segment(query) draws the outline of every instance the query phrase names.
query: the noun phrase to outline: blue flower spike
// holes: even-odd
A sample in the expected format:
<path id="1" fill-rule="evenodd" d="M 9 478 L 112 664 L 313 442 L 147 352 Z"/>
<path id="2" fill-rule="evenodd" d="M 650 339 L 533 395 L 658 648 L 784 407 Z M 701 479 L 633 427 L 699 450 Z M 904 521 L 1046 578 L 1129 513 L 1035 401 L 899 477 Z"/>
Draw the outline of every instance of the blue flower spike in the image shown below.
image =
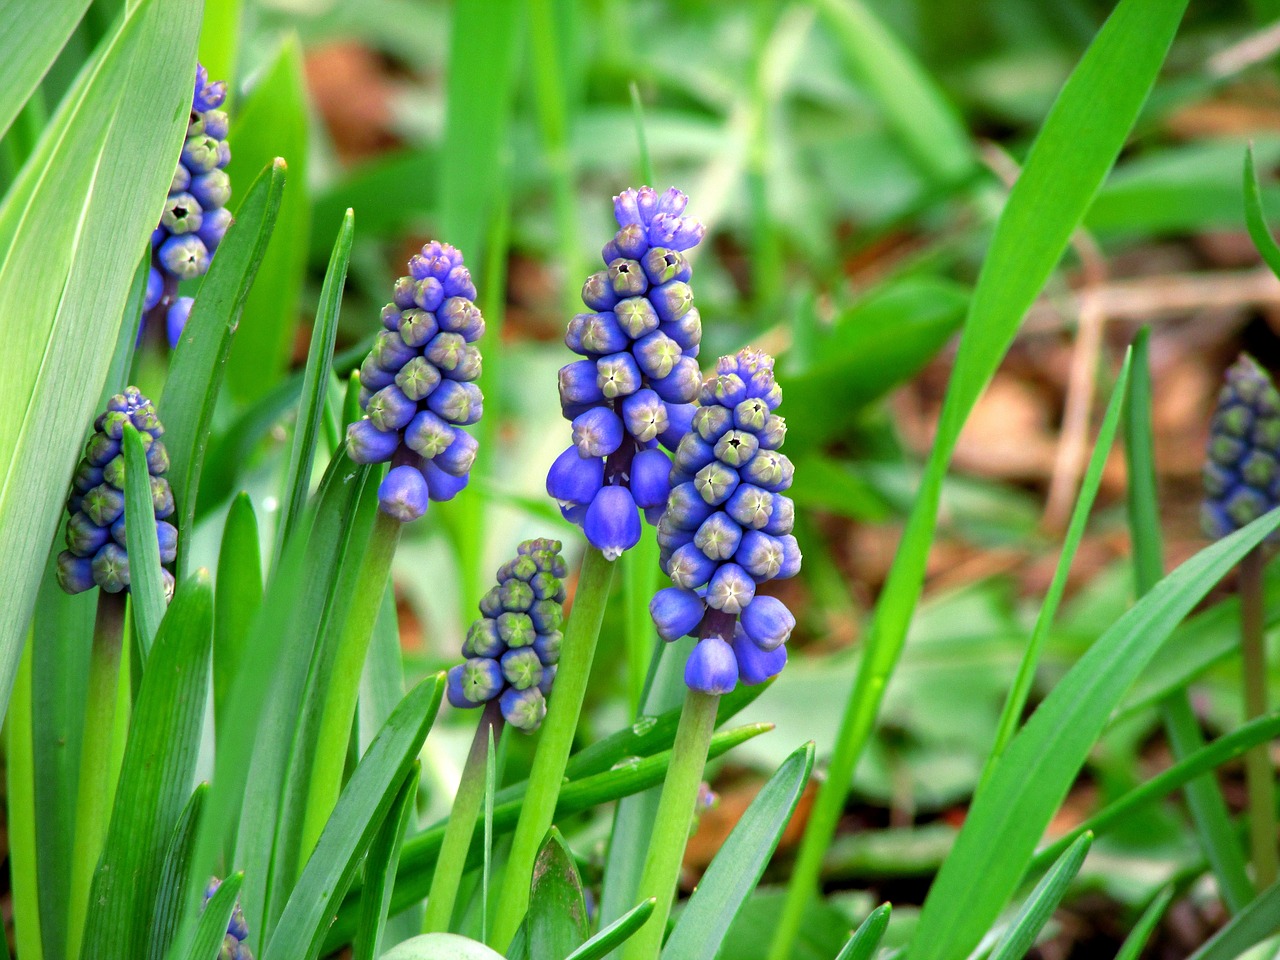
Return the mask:
<path id="1" fill-rule="evenodd" d="M 124 424 L 131 423 L 139 432 L 145 448 L 153 498 L 154 522 L 157 534 L 166 597 L 171 600 L 175 581 L 169 569 L 176 558 L 177 530 L 168 520 L 174 512 L 174 501 L 166 475 L 170 460 L 161 438 L 165 432 L 152 403 L 134 386 L 108 400 L 106 411 L 97 418 L 82 459 L 75 472 L 67 507 L 70 514 L 66 530 L 66 549 L 59 554 L 56 565 L 57 581 L 66 592 L 76 594 L 98 586 L 110 594 L 129 590 L 130 578 L 125 529 L 124 460 L 121 444 Z"/>
<path id="2" fill-rule="evenodd" d="M 562 606 L 565 598 L 563 579 L 567 572 L 560 541 L 542 538 L 520 543 L 516 557 L 499 568 L 496 584 L 480 602 L 481 618 L 473 622 L 461 649 L 466 660 L 448 671 L 447 692 L 450 703 L 457 708 L 476 708 L 496 699 L 506 722 L 528 733 L 537 729 L 546 713 L 546 701 L 555 675 L 560 655 Z"/>
<path id="3" fill-rule="evenodd" d="M 731 692 L 739 681 L 756 685 L 778 674 L 786 663 L 786 645 L 796 619 L 778 598 L 756 593 L 760 584 L 796 575 L 800 566 L 800 550 L 793 534 L 794 504 L 785 494 L 794 476 L 791 462 L 779 451 L 786 425 L 775 411 L 782 401 L 781 391 L 774 378 L 772 357 L 750 349 L 719 359 L 715 374 L 699 387 L 699 405 L 688 432 L 678 444 L 669 478 L 671 488 L 657 530 L 662 568 L 674 584 L 657 592 L 649 607 L 659 636 L 670 642 L 689 635 L 699 639 L 686 665 L 685 680 L 691 689 L 712 695 Z"/>
<path id="4" fill-rule="evenodd" d="M 248 927 L 240 904 L 237 900 L 227 927 L 222 946 L 218 955 L 218 960 L 253 960 L 253 956 L 247 943 Z M 218 878 L 211 878 L 206 886 L 204 893 L 204 902 L 206 906 L 220 886 L 221 882 Z"/>
<path id="5" fill-rule="evenodd" d="M 409 274 L 395 282 L 392 301 L 382 309 L 383 326 L 360 369 L 362 419 L 348 427 L 347 453 L 356 463 L 391 463 L 391 469 L 378 490 L 381 511 L 402 522 L 414 521 L 426 512 L 431 501 L 449 501 L 467 485 L 479 445 L 462 427 L 476 423 L 483 413 L 483 397 L 475 381 L 481 373 L 481 354 L 475 343 L 484 335 L 485 323 L 475 303 L 476 290 L 458 249 L 433 241 L 409 260 Z"/>
<path id="6" fill-rule="evenodd" d="M 673 188 L 660 195 L 648 186 L 627 190 L 613 199 L 618 231 L 602 250 L 604 268 L 587 279 L 581 296 L 589 312 L 576 315 L 569 324 L 564 342 L 580 359 L 565 365 L 558 375 L 562 413 L 572 424 L 572 445 L 552 464 L 546 487 L 566 518 L 582 527 L 588 541 L 612 561 L 638 542 L 641 531 L 640 513 L 655 524 L 669 493 L 670 456 L 691 422 L 701 380 L 696 359 L 701 339 L 701 323 L 689 285 L 692 270 L 684 253 L 700 243 L 705 231 L 699 222 L 683 216 L 688 197 Z"/>
<path id="7" fill-rule="evenodd" d="M 210 82 L 204 66 L 197 65 L 193 99 L 186 137 L 161 218 L 151 237 L 152 253 L 143 313 L 164 324 L 170 347 L 176 347 L 190 312 L 192 299 L 178 296 L 179 283 L 204 275 L 232 220 L 228 205 L 231 198 L 231 182 L 225 170 L 232 156 L 227 142 L 228 118 L 222 107 L 226 94 L 225 82 Z"/>
<path id="8" fill-rule="evenodd" d="M 1206 535 L 1213 539 L 1224 537 L 1280 505 L 1280 394 L 1268 374 L 1248 355 L 1242 354 L 1227 372 L 1210 426 L 1207 454 L 1202 473 L 1205 495 L 1201 509 L 1201 524 Z"/>

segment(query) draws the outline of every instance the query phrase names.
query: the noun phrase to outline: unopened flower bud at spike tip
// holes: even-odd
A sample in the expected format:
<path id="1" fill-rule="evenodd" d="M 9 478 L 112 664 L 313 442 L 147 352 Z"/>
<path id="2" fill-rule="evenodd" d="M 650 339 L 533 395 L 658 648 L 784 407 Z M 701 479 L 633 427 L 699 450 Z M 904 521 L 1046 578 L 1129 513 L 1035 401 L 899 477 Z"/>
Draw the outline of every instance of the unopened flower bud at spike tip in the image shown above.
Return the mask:
<path id="1" fill-rule="evenodd" d="M 1243 354 L 1227 372 L 1212 420 L 1203 477 L 1205 495 L 1201 509 L 1201 524 L 1207 536 L 1216 539 L 1222 537 L 1258 518 L 1280 504 L 1280 395 L 1267 373 L 1248 355 Z"/>
<path id="2" fill-rule="evenodd" d="M 407 521 L 423 515 L 429 501 L 449 501 L 467 486 L 478 452 L 478 442 L 461 428 L 477 423 L 483 413 L 483 395 L 474 381 L 480 376 L 482 358 L 475 342 L 484 334 L 484 321 L 473 301 L 477 293 L 459 251 L 450 245 L 434 241 L 423 246 L 408 262 L 409 274 L 400 278 L 392 289 L 392 301 L 380 310 L 380 330 L 360 369 L 361 407 L 366 416 L 348 428 L 348 454 L 358 463 L 396 462 L 383 485 L 388 493 L 381 506 L 386 514 Z M 387 485 L 392 475 L 406 465 L 418 474 L 417 480 L 403 472 L 394 488 Z"/>
<path id="3" fill-rule="evenodd" d="M 171 597 L 172 575 L 163 567 L 175 561 L 177 546 L 177 530 L 163 520 L 174 512 L 172 493 L 164 476 L 170 461 L 161 438 L 165 432 L 152 404 L 135 386 L 109 398 L 106 411 L 98 417 L 73 481 L 73 494 L 68 500 L 69 517 L 65 536 L 68 549 L 59 555 L 55 572 L 60 586 L 69 593 L 80 593 L 96 585 L 110 594 L 129 590 L 132 578 L 125 535 L 126 498 L 124 488 L 125 462 L 122 441 L 126 425 L 138 430 L 145 452 L 152 502 L 151 516 L 134 522 L 151 522 L 156 533 L 166 594 Z"/>
<path id="4" fill-rule="evenodd" d="M 466 708 L 497 700 L 506 722 L 528 733 L 537 728 L 546 712 L 545 698 L 551 693 L 560 651 L 561 606 L 565 591 L 559 577 L 565 573 L 560 542 L 546 537 L 520 543 L 514 558 L 499 568 L 497 585 L 488 592 L 480 603 L 481 618 L 471 625 L 462 651 L 467 660 L 449 670 L 446 690 L 452 706 Z"/>

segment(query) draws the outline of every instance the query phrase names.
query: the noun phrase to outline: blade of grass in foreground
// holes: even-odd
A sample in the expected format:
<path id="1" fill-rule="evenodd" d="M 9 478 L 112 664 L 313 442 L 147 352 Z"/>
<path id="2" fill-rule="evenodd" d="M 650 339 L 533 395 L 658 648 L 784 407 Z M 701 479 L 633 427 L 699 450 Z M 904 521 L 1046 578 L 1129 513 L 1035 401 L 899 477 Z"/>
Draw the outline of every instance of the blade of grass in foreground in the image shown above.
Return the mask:
<path id="1" fill-rule="evenodd" d="M 1151 662 L 1178 623 L 1240 559 L 1280 525 L 1279 508 L 1189 559 L 1155 586 L 1096 641 L 1049 694 L 1009 746 L 973 802 L 951 852 L 930 888 L 908 956 L 912 960 L 938 960 L 965 955 L 976 946 L 1015 890 L 1030 861 L 1035 846 L 1078 775 L 1110 715 L 1136 677 Z M 971 882 L 973 877 L 983 877 L 980 886 Z"/>
<path id="2" fill-rule="evenodd" d="M 990 960 L 1020 960 L 1031 949 L 1036 937 L 1052 915 L 1082 865 L 1092 844 L 1093 836 L 1086 832 L 1063 854 L 1031 893 L 1006 931 L 990 954 Z"/>
<path id="3" fill-rule="evenodd" d="M 43 0 L 14 0 L 0 4 L 0 36 L 5 37 L 5 56 L 0 59 L 0 88 L 6 95 L 0 99 L 0 138 L 5 133 L 56 59 L 90 5 L 90 0 L 67 0 L 51 5 Z"/>
<path id="4" fill-rule="evenodd" d="M 277 561 L 286 540 L 301 516 L 309 492 L 315 452 L 323 413 L 324 398 L 329 382 L 342 298 L 354 234 L 354 212 L 348 209 L 337 236 L 322 286 L 308 353 L 293 443 L 291 449 L 275 551 Z"/>
<path id="5" fill-rule="evenodd" d="M 1185 7 L 1185 0 L 1121 0 L 1071 75 L 1045 121 L 997 225 L 973 295 L 931 453 L 903 537 L 875 612 L 863 659 L 843 717 L 829 771 L 811 815 L 770 954 L 771 960 L 788 959 L 806 906 L 815 893 L 822 857 L 833 836 L 858 760 L 874 726 L 888 680 L 898 660 L 921 591 L 926 562 L 935 529 L 943 479 L 962 426 L 998 366 L 1031 303 L 1039 293 L 1119 153 L 1165 57 Z"/>
<path id="6" fill-rule="evenodd" d="M 986 778 L 1016 730 L 1029 696 L 1040 654 L 1065 590 L 1072 562 L 1083 536 L 1119 424 L 1132 364 L 1132 353 L 1128 353 L 1112 394 L 1069 524 L 1054 574 L 1000 717 L 995 743 L 985 764 L 981 782 Z"/>
<path id="7" fill-rule="evenodd" d="M 77 79 L 0 208 L 0 349 L 0 408 L 10 413 L 0 420 L 0 578 L 7 595 L 0 607 L 0 716 L 4 711 L 46 557 L 83 438 L 109 367 L 126 298 L 149 232 L 158 221 L 184 135 L 192 91 L 199 6 L 181 0 L 149 0 L 133 10 Z"/>
<path id="8" fill-rule="evenodd" d="M 169 476 L 177 509 L 173 522 L 179 532 L 179 548 L 175 575 L 182 578 L 193 530 L 198 489 L 216 401 L 226 369 L 226 361 L 244 304 L 271 235 L 283 193 L 286 172 L 284 161 L 277 159 L 261 172 L 236 212 L 236 217 L 221 244 L 197 295 L 191 315 L 171 359 L 169 373 L 159 406 L 167 430 L 165 439 L 171 460 Z"/>
<path id="9" fill-rule="evenodd" d="M 888 926 L 891 913 L 891 905 L 885 902 L 875 909 L 862 923 L 836 958 L 836 960 L 869 960 L 874 956 Z"/>
<path id="10" fill-rule="evenodd" d="M 1140 331 L 1134 346 L 1134 368 L 1126 420 L 1127 501 L 1137 596 L 1146 594 L 1163 576 L 1164 568 L 1155 465 L 1151 407 L 1153 395 L 1149 361 L 1149 330 Z M 1246 870 L 1244 856 L 1215 777 L 1210 775 L 1189 782 L 1184 790 L 1200 844 L 1213 870 L 1229 909 L 1237 913 L 1256 893 Z M 1158 706 L 1174 759 L 1181 761 L 1203 749 L 1205 743 L 1186 688 L 1172 691 Z"/>

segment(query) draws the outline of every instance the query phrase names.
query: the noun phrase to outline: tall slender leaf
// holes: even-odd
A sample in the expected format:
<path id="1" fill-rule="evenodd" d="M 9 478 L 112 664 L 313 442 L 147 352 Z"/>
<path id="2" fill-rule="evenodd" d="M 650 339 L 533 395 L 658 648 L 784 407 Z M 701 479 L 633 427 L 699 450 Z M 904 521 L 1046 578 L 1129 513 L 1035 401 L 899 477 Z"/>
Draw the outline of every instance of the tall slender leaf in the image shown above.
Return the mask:
<path id="1" fill-rule="evenodd" d="M 169 476 L 177 509 L 174 522 L 179 531 L 178 576 L 182 574 L 191 537 L 204 454 L 208 444 L 214 406 L 226 368 L 226 361 L 244 304 L 271 235 L 283 192 L 286 170 L 284 160 L 276 159 L 259 175 L 236 210 L 236 218 L 221 243 L 202 284 L 181 339 L 173 355 L 160 407 L 166 430 L 166 444 L 171 460 Z"/>
<path id="2" fill-rule="evenodd" d="M 990 960 L 1021 960 L 1033 945 L 1038 934 L 1050 918 L 1085 860 L 1093 839 L 1092 834 L 1085 833 L 1066 850 L 1033 890 L 990 954 Z"/>
<path id="3" fill-rule="evenodd" d="M 815 746 L 810 742 L 793 752 L 761 789 L 716 855 L 682 912 L 662 951 L 664 960 L 715 960 L 729 928 L 761 877 L 793 813 L 812 771 Z"/>
<path id="4" fill-rule="evenodd" d="M 891 913 L 890 903 L 884 903 L 875 909 L 860 925 L 835 960 L 872 960 L 888 926 Z"/>
<path id="5" fill-rule="evenodd" d="M 1224 927 L 1191 956 L 1190 960 L 1235 960 L 1256 944 L 1280 930 L 1280 881 L 1264 890 Z"/>
<path id="6" fill-rule="evenodd" d="M 338 233 L 320 294 L 303 381 L 302 392 L 282 503 L 276 551 L 278 557 L 301 514 L 309 491 L 315 451 L 324 409 L 324 398 L 328 387 L 341 304 L 354 233 L 354 213 L 349 208 Z"/>
<path id="7" fill-rule="evenodd" d="M 1185 8 L 1185 0 L 1121 0 L 1074 70 L 1045 121 L 1001 215 L 975 288 L 940 418 L 939 427 L 904 534 L 876 609 L 863 658 L 842 719 L 829 774 L 812 813 L 774 946 L 773 960 L 785 959 L 815 885 L 823 853 L 834 833 L 860 755 L 874 726 L 887 683 L 898 660 L 921 591 L 926 562 L 935 529 L 944 475 L 964 422 L 996 370 L 1031 303 L 1043 287 L 1120 150 L 1155 79 Z"/>
<path id="8" fill-rule="evenodd" d="M 197 825 L 208 790 L 207 784 L 200 784 L 191 795 L 178 821 L 166 852 L 160 876 L 155 908 L 155 917 L 149 936 L 148 960 L 163 960 L 179 927 L 185 902 L 185 888 L 189 878 Z"/>
<path id="9" fill-rule="evenodd" d="M 973 803 L 951 853 L 930 889 L 909 954 L 912 960 L 941 960 L 973 949 L 1016 888 L 1035 845 L 1083 765 L 1110 714 L 1138 674 L 1153 659 L 1176 625 L 1230 568 L 1280 524 L 1279 509 L 1202 551 L 1163 579 L 1095 642 L 1057 685 L 1010 744 Z M 981 886 L 971 883 L 975 875 L 984 878 Z"/>
<path id="10" fill-rule="evenodd" d="M 365 865 L 365 876 L 360 895 L 360 918 L 352 950 L 353 960 L 377 960 L 382 951 L 382 943 L 401 846 L 407 828 L 414 815 L 414 803 L 417 795 L 418 773 L 416 769 L 405 780 L 385 820 L 371 843 Z"/>
<path id="11" fill-rule="evenodd" d="M 159 630 L 148 670 L 144 674 L 133 716 L 104 849 L 93 878 L 81 960 L 133 960 L 146 955 L 164 858 L 190 793 L 199 746 L 208 684 L 213 615 L 212 592 L 207 574 L 201 571 L 180 585 Z"/>
<path id="12" fill-rule="evenodd" d="M 339 799 L 338 804 L 285 909 L 264 952 L 264 960 L 315 960 L 328 929 L 324 919 L 330 915 L 349 887 L 360 858 L 389 811 L 403 783 L 414 769 L 414 761 L 439 708 L 444 688 L 443 673 L 426 679 L 407 695 L 360 762 Z"/>
<path id="13" fill-rule="evenodd" d="M 185 955 L 185 960 L 216 960 L 226 937 L 226 932 L 236 904 L 236 898 L 243 881 L 243 874 L 237 872 L 223 881 L 205 906 L 194 936 Z"/>
<path id="14" fill-rule="evenodd" d="M 133 619 L 135 644 L 144 656 L 148 655 L 165 610 L 165 593 L 162 578 L 158 539 L 156 535 L 150 477 L 146 455 L 139 432 L 130 424 L 125 424 L 122 442 L 125 469 L 125 508 L 126 524 L 126 536 L 130 577 L 130 608 Z"/>
<path id="15" fill-rule="evenodd" d="M 31 649 L 32 692 L 31 727 L 33 746 L 35 818 L 34 835 L 39 893 L 41 938 L 45 955 L 51 959 L 65 956 L 67 949 L 67 918 L 69 910 L 72 841 L 89 662 L 97 597 L 91 592 L 69 596 L 56 585 L 52 556 L 40 588 L 34 619 Z M 10 768 L 9 783 L 15 785 L 17 770 Z M 20 833 L 20 825 L 10 824 L 10 831 Z"/>
<path id="16" fill-rule="evenodd" d="M 269 393 L 283 375 L 293 348 L 301 291 L 304 279 L 310 227 L 310 205 L 308 197 L 308 115 L 301 43 L 296 36 L 289 35 L 233 119 L 232 132 L 237 168 L 253 171 L 281 157 L 290 169 L 290 190 L 280 201 L 276 216 L 277 228 L 264 250 L 259 268 L 263 282 L 252 287 L 244 301 L 243 317 L 227 361 L 226 377 L 229 391 L 239 401 L 255 400 Z"/>
<path id="17" fill-rule="evenodd" d="M 251 499 L 247 493 L 242 492 L 233 500 L 225 521 L 218 561 L 215 602 L 213 669 L 213 684 L 216 730 L 223 730 L 231 688 L 243 660 L 254 618 L 262 602 L 263 590 L 261 551 L 257 519 Z"/>
<path id="18" fill-rule="evenodd" d="M 37 88 L 90 5 L 90 0 L 69 0 L 51 5 L 38 0 L 0 0 L 0 35 L 5 41 L 5 56 L 0 59 L 0 89 L 6 92 L 0 100 L 0 136 L 4 135 L 27 100 Z"/>
<path id="19" fill-rule="evenodd" d="M 37 587 L 82 439 L 108 369 L 129 287 L 152 228 L 158 221 L 183 138 L 192 92 L 199 7 L 184 0 L 148 0 L 134 9 L 81 73 L 0 209 L 0 326 L 6 333 L 0 345 L 0 406 L 11 413 L 0 421 L 0 577 L 7 588 L 6 602 L 0 606 L 0 714 L 5 706 Z"/>

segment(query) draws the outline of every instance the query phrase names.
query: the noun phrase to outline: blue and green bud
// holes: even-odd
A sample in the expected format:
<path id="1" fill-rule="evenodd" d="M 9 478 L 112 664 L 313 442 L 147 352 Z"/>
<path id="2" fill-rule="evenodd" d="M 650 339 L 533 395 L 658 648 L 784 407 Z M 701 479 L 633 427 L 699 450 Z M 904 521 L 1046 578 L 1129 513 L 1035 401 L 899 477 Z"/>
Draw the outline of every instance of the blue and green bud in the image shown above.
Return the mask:
<path id="1" fill-rule="evenodd" d="M 174 512 L 173 493 L 164 475 L 170 462 L 161 437 L 165 432 L 152 403 L 134 386 L 108 400 L 107 410 L 95 420 L 94 431 L 86 444 L 84 456 L 77 468 L 67 506 L 70 514 L 64 535 L 67 548 L 58 555 L 56 569 L 58 583 L 69 593 L 80 593 L 96 585 L 111 594 L 128 590 L 131 580 L 125 533 L 124 459 L 120 444 L 126 422 L 138 428 L 146 451 L 153 513 L 142 521 L 155 525 L 166 595 L 172 597 L 173 575 L 167 568 L 173 564 L 177 550 L 177 529 L 164 520 Z"/>
<path id="2" fill-rule="evenodd" d="M 360 368 L 361 406 L 365 416 L 348 427 L 347 452 L 358 463 L 392 462 L 393 467 L 380 489 L 380 508 L 388 515 L 406 522 L 425 514 L 429 502 L 450 500 L 466 487 L 479 448 L 474 438 L 459 428 L 477 423 L 483 413 L 483 395 L 474 381 L 481 375 L 481 354 L 475 343 L 484 334 L 484 320 L 474 302 L 476 291 L 460 252 L 450 245 L 432 241 L 408 261 L 409 274 L 395 282 L 392 301 L 381 310 L 382 329 Z"/>
<path id="3" fill-rule="evenodd" d="M 472 708 L 496 700 L 506 722 L 528 733 L 537 728 L 546 712 L 546 702 L 559 658 L 562 637 L 559 630 L 565 591 L 561 578 L 566 572 L 559 541 L 543 538 L 520 543 L 516 556 L 498 570 L 498 582 L 480 602 L 481 617 L 472 624 L 462 648 L 466 661 L 449 670 L 446 690 L 451 705 L 461 708 Z"/>

